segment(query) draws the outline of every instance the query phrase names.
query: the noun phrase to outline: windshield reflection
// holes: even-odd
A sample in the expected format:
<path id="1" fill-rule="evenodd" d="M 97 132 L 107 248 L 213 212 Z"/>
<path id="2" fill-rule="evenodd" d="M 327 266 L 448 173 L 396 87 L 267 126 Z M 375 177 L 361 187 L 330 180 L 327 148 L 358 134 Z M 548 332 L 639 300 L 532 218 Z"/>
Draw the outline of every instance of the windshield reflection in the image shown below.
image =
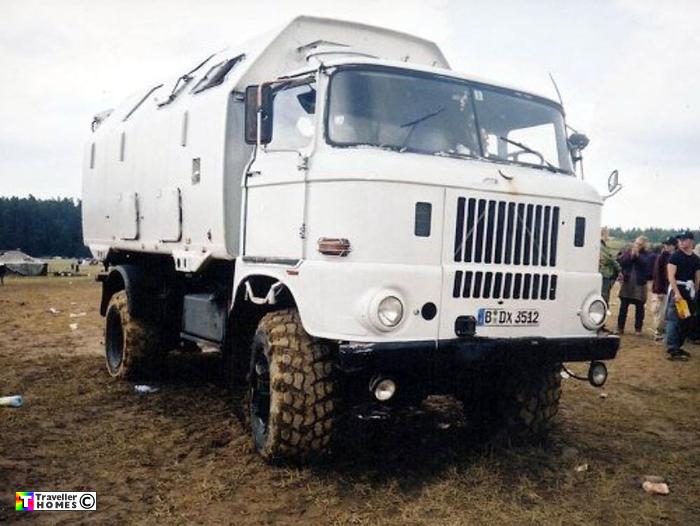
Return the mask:
<path id="1" fill-rule="evenodd" d="M 519 164 L 559 172 L 572 173 L 571 159 L 567 147 L 563 115 L 556 107 L 529 95 L 478 85 L 455 79 L 423 75 L 405 70 L 384 68 L 346 68 L 333 73 L 330 88 L 327 133 L 330 144 L 346 146 L 367 145 L 397 151 L 463 158 L 477 158 L 497 162 Z"/>

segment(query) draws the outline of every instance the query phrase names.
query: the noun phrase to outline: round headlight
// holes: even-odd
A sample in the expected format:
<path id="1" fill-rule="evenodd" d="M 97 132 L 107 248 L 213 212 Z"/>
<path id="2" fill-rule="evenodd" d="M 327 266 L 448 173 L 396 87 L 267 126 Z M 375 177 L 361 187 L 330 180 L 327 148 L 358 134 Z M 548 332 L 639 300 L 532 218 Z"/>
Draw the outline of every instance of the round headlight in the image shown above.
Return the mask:
<path id="1" fill-rule="evenodd" d="M 589 309 L 589 316 L 592 322 L 596 325 L 602 325 L 605 320 L 607 308 L 605 304 L 602 300 L 595 300 L 590 304 Z"/>
<path id="2" fill-rule="evenodd" d="M 379 303 L 377 311 L 377 317 L 382 324 L 387 327 L 394 327 L 398 325 L 402 319 L 403 315 L 403 306 L 400 300 L 394 296 L 388 296 Z"/>
<path id="3" fill-rule="evenodd" d="M 592 330 L 598 329 L 604 325 L 607 313 L 607 306 L 601 297 L 593 297 L 595 298 L 590 298 L 585 302 L 581 312 L 581 320 L 584 326 L 589 329 Z"/>

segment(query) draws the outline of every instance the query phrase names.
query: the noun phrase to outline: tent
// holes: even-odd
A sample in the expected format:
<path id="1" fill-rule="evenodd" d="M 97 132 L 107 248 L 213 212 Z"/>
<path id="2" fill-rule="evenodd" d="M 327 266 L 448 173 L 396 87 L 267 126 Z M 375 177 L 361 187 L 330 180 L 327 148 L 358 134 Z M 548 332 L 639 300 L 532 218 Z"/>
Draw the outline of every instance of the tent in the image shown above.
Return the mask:
<path id="1" fill-rule="evenodd" d="M 8 271 L 25 276 L 39 276 L 46 275 L 48 264 L 42 260 L 36 259 L 18 250 L 10 250 L 4 251 L 0 250 L 0 265 L 4 265 Z"/>

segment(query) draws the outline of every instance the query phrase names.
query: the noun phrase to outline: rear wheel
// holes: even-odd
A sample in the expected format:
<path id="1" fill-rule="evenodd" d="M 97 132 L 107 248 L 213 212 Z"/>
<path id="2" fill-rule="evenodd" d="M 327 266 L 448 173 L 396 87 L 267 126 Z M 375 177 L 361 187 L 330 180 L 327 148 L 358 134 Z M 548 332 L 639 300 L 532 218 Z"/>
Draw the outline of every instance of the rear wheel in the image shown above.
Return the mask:
<path id="1" fill-rule="evenodd" d="M 158 330 L 146 322 L 132 318 L 128 311 L 127 296 L 125 291 L 119 291 L 112 296 L 108 305 L 106 315 L 105 344 L 105 353 L 107 369 L 112 377 L 131 380 L 152 372 L 160 364 L 164 354 Z"/>
<path id="2" fill-rule="evenodd" d="M 267 461 L 306 461 L 329 454 L 336 413 L 335 388 L 330 346 L 309 336 L 304 330 L 296 309 L 287 309 L 267 314 L 261 319 L 251 345 L 251 360 L 247 406 L 254 447 Z"/>

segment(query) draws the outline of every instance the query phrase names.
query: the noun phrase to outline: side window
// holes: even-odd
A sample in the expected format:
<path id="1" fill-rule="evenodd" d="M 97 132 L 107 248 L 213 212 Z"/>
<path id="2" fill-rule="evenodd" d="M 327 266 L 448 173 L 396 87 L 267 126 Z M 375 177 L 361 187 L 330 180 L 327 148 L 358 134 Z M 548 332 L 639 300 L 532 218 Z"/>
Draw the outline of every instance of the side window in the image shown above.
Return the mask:
<path id="1" fill-rule="evenodd" d="M 315 125 L 315 116 L 316 96 L 315 83 L 311 83 L 282 89 L 274 93 L 273 106 L 273 134 L 272 141 L 267 145 L 267 150 L 295 150 L 305 147 L 310 143 L 313 136 Z"/>

